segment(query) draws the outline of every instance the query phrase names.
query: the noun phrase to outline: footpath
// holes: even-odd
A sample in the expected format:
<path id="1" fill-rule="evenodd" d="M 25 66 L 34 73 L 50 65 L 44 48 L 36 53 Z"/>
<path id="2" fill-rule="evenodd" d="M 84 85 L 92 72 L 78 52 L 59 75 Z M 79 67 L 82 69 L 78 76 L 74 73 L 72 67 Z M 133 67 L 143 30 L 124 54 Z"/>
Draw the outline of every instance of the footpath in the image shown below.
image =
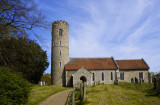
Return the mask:
<path id="1" fill-rule="evenodd" d="M 73 89 L 69 89 L 61 92 L 59 92 L 51 96 L 40 103 L 39 105 L 65 105 L 68 95 L 72 90 L 73 92 Z"/>

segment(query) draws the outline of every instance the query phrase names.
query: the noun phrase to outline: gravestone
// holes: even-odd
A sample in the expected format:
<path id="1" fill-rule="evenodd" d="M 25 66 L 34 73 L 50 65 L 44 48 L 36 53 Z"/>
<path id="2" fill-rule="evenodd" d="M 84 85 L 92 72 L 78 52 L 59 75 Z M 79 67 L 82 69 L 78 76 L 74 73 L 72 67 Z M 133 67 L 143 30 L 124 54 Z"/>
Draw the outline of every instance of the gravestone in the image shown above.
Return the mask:
<path id="1" fill-rule="evenodd" d="M 131 78 L 131 83 L 134 83 L 134 78 Z"/>
<path id="2" fill-rule="evenodd" d="M 97 85 L 97 82 L 95 82 L 95 85 Z"/>
<path id="3" fill-rule="evenodd" d="M 118 80 L 115 80 L 114 83 L 116 85 L 118 85 Z"/>
<path id="4" fill-rule="evenodd" d="M 100 85 L 100 81 L 98 81 L 98 85 Z"/>
<path id="5" fill-rule="evenodd" d="M 139 79 L 139 83 L 142 84 L 142 79 Z"/>
<path id="6" fill-rule="evenodd" d="M 41 80 L 40 83 L 41 87 L 43 84 Z"/>
<path id="7" fill-rule="evenodd" d="M 138 83 L 138 80 L 135 76 L 135 83 Z"/>
<path id="8" fill-rule="evenodd" d="M 43 85 L 45 85 L 45 81 L 44 80 Z"/>
<path id="9" fill-rule="evenodd" d="M 158 89 L 157 88 L 157 79 L 158 78 L 154 77 L 154 90 Z"/>
<path id="10" fill-rule="evenodd" d="M 158 92 L 160 92 L 160 79 L 159 77 L 158 84 Z"/>
<path id="11" fill-rule="evenodd" d="M 152 83 L 152 75 L 153 74 L 149 73 L 149 83 Z"/>

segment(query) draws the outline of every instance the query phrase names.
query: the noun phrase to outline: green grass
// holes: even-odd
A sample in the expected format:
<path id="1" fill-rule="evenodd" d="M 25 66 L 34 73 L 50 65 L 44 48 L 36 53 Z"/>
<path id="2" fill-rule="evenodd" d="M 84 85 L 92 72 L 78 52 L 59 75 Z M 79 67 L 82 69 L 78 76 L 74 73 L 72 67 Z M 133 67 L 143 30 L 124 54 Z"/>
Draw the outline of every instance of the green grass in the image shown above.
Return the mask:
<path id="1" fill-rule="evenodd" d="M 86 99 L 84 103 L 82 104 L 89 105 L 124 105 L 160 105 L 160 94 L 154 91 L 153 88 L 153 84 L 144 83 L 140 85 L 141 84 L 129 83 L 119 83 L 119 85 L 115 85 L 111 84 L 103 85 L 89 86 L 87 88 Z"/>
<path id="2" fill-rule="evenodd" d="M 68 89 L 69 89 L 71 88 L 67 88 L 60 86 L 53 86 L 55 85 L 46 86 L 34 85 L 32 88 L 32 89 L 29 96 L 27 105 L 37 105 L 42 101 L 52 95 L 58 92 Z"/>

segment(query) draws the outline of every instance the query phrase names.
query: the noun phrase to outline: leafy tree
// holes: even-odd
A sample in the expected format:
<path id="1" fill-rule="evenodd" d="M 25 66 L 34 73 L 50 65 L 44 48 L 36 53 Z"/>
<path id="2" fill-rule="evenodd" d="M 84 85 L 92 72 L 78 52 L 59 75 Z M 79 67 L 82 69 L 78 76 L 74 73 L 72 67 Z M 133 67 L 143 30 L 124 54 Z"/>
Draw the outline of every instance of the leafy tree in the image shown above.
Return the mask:
<path id="1" fill-rule="evenodd" d="M 16 37 L 20 35 L 21 36 L 26 34 L 26 30 L 32 31 L 34 34 L 33 28 L 37 27 L 41 27 L 46 28 L 48 27 L 47 21 L 45 20 L 45 16 L 38 10 L 37 5 L 34 1 L 35 0 L 0 0 L 0 33 L 0 37 L 12 36 Z"/>
<path id="2" fill-rule="evenodd" d="M 0 67 L 0 105 L 21 105 L 26 103 L 27 101 L 30 90 L 31 84 L 27 81 L 25 80 L 21 77 L 12 73 L 11 73 L 9 69 L 4 67 Z"/>
<path id="3" fill-rule="evenodd" d="M 41 78 L 41 81 L 43 81 L 47 84 L 45 85 L 50 85 L 51 83 L 51 75 L 48 73 L 46 73 L 44 74 L 43 75 Z"/>
<path id="4" fill-rule="evenodd" d="M 16 38 L 12 37 L 8 39 L 6 38 L 2 38 L 4 39 L 0 41 L 0 49 L 2 50 L 0 53 L 0 66 L 6 66 L 10 68 L 13 73 L 16 73 L 20 75 L 25 79 L 33 83 L 37 83 L 40 81 L 41 77 L 48 66 L 49 64 L 47 59 L 47 55 L 45 50 L 44 52 L 39 45 L 33 40 L 29 40 L 28 38 L 24 37 Z"/>
<path id="5" fill-rule="evenodd" d="M 34 28 L 42 28 L 40 27 L 47 29 L 49 25 L 48 24 L 45 17 L 38 8 L 37 6 L 39 6 L 33 1 L 35 0 L 0 0 L 0 43 L 4 43 L 3 42 L 2 40 L 6 38 L 10 40 L 10 38 L 13 40 L 11 37 L 19 38 L 20 37 L 25 37 L 29 34 L 26 33 L 30 31 L 39 39 L 37 35 L 34 31 Z M 5 65 L 10 62 L 8 61 L 10 60 L 8 59 L 15 59 L 16 63 L 17 62 L 13 55 L 11 58 L 9 58 L 11 56 L 13 52 L 11 51 L 10 50 L 11 55 L 9 56 L 6 54 L 6 50 L 4 53 L 4 48 L 0 47 L 0 60 L 3 60 L 3 62 L 6 62 Z M 15 43 L 11 44 L 13 43 L 9 42 L 9 46 L 10 45 L 13 47 Z M 15 54 L 17 54 L 17 53 L 13 53 Z M 14 61 L 10 61 L 11 62 L 13 62 Z M 4 45 L 3 47 L 5 47 Z M 15 48 L 11 48 L 13 49 Z M 20 45 L 19 46 L 20 48 Z"/>

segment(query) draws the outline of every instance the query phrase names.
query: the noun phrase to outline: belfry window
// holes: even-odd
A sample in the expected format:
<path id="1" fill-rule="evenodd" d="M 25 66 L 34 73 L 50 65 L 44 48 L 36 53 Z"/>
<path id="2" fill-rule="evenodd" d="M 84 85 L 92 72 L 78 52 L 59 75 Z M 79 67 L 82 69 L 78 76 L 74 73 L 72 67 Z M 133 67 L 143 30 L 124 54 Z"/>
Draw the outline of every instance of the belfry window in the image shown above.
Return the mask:
<path id="1" fill-rule="evenodd" d="M 61 29 L 59 29 L 59 36 L 62 36 L 63 34 L 63 30 Z"/>
<path id="2" fill-rule="evenodd" d="M 104 81 L 104 73 L 102 71 L 102 81 Z"/>
<path id="3" fill-rule="evenodd" d="M 111 71 L 111 80 L 113 80 L 113 73 Z"/>

